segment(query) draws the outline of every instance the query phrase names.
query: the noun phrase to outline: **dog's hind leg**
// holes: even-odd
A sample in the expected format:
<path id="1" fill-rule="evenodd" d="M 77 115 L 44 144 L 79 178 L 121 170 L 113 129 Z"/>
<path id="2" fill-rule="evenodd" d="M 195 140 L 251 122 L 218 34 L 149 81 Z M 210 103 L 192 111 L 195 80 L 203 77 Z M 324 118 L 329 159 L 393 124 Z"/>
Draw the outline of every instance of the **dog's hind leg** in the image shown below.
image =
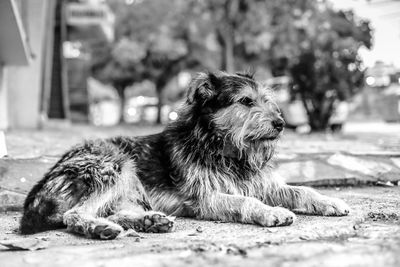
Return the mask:
<path id="1" fill-rule="evenodd" d="M 129 198 L 137 198 L 134 191 L 135 185 L 134 183 L 137 179 L 134 167 L 131 163 L 126 162 L 121 165 L 121 171 L 112 178 L 112 183 L 103 182 L 101 186 L 83 199 L 71 209 L 64 213 L 63 217 L 63 221 L 67 226 L 68 230 L 74 233 L 84 235 L 90 238 L 101 239 L 114 239 L 124 230 L 121 226 L 105 218 L 111 214 L 119 210 L 119 208 L 124 201 Z M 134 205 L 139 208 L 138 201 Z M 111 179 L 107 178 L 103 177 L 103 179 Z"/>
<path id="2" fill-rule="evenodd" d="M 114 239 L 123 231 L 122 227 L 104 218 L 114 207 L 120 199 L 124 197 L 119 191 L 118 184 L 116 184 L 111 187 L 105 188 L 100 192 L 94 193 L 63 214 L 63 221 L 69 231 L 78 234 L 84 235 L 87 237 L 97 239 Z"/>
<path id="3" fill-rule="evenodd" d="M 124 199 L 114 206 L 112 215 L 108 216 L 107 219 L 119 225 L 125 229 L 133 229 L 137 231 L 144 232 L 162 233 L 171 231 L 173 227 L 174 219 L 165 215 L 165 214 L 161 212 L 153 211 L 146 192 L 142 184 L 136 174 L 132 174 L 130 178 L 131 186 L 131 190 L 124 198 Z"/>
<path id="4" fill-rule="evenodd" d="M 67 226 L 69 231 L 77 234 L 84 235 L 87 237 L 95 239 L 114 239 L 123 231 L 122 227 L 104 218 L 97 218 L 92 214 L 79 209 L 74 210 L 70 210 L 64 214 L 64 222 Z"/>

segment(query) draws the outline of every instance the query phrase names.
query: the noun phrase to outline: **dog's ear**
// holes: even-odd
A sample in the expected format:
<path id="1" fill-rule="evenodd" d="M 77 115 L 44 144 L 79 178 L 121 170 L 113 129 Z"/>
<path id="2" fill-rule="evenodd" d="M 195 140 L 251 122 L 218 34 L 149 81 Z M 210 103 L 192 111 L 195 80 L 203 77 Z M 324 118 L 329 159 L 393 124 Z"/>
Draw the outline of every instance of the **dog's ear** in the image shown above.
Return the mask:
<path id="1" fill-rule="evenodd" d="M 254 80 L 255 74 L 256 73 L 248 71 L 245 71 L 241 72 L 236 72 L 236 75 L 247 78 Z"/>
<path id="2" fill-rule="evenodd" d="M 189 104 L 195 103 L 195 102 L 203 104 L 208 100 L 212 98 L 216 94 L 216 90 L 219 86 L 221 80 L 215 74 L 211 73 L 199 73 L 190 83 L 188 92 L 187 96 L 187 100 Z"/>

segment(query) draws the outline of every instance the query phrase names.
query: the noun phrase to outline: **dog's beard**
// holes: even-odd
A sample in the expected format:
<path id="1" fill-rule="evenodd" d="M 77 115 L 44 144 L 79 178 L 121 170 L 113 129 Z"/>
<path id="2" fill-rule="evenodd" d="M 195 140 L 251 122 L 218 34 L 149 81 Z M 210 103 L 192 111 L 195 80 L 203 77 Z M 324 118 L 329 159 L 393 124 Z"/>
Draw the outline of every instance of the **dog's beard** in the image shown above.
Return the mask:
<path id="1" fill-rule="evenodd" d="M 254 168 L 259 169 L 263 168 L 273 155 L 277 141 L 279 137 L 279 132 L 277 132 L 269 126 L 270 123 L 267 118 L 263 118 L 262 114 L 258 112 L 243 114 L 238 113 L 236 118 L 231 113 L 236 111 L 227 109 L 217 117 L 213 119 L 222 136 L 224 141 L 223 146 L 227 156 L 245 160 Z"/>
<path id="2" fill-rule="evenodd" d="M 265 165 L 272 157 L 274 153 L 276 144 L 276 140 L 253 140 L 249 141 L 245 141 L 241 142 L 239 146 L 237 141 L 236 145 L 238 153 L 238 157 L 241 159 L 245 159 L 250 165 L 257 169 L 262 169 Z"/>
<path id="3" fill-rule="evenodd" d="M 268 141 L 266 146 L 265 142 L 261 145 L 255 144 L 254 148 L 251 149 L 247 155 L 249 161 L 252 166 L 256 166 L 260 169 L 262 169 L 265 165 L 272 157 L 274 153 L 275 149 L 275 144 L 272 144 L 274 143 Z"/>
<path id="4" fill-rule="evenodd" d="M 265 165 L 272 157 L 274 153 L 275 149 L 279 136 L 277 136 L 274 138 L 269 138 L 265 139 L 264 136 L 271 136 L 268 134 L 260 135 L 260 137 L 258 138 L 251 137 L 244 135 L 237 134 L 237 131 L 227 133 L 224 143 L 224 147 L 230 147 L 230 155 L 242 159 L 246 160 L 253 168 L 258 169 L 262 169 Z"/>

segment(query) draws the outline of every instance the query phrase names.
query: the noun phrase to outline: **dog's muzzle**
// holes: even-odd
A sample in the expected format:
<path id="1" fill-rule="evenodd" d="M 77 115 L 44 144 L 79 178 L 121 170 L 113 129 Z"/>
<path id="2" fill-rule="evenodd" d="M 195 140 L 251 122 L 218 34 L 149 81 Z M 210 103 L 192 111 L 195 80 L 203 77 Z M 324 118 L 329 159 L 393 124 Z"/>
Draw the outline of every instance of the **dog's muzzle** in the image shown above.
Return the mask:
<path id="1" fill-rule="evenodd" d="M 274 120 L 271 123 L 275 130 L 279 132 L 281 132 L 283 129 L 285 125 L 285 121 L 283 119 L 279 118 Z"/>

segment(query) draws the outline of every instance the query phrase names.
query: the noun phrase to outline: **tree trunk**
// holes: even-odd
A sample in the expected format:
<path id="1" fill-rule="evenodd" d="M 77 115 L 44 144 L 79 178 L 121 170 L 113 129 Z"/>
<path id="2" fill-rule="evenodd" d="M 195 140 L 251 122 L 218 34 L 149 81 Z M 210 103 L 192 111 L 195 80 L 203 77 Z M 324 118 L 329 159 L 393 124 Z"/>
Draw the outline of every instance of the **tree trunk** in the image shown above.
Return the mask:
<path id="1" fill-rule="evenodd" d="M 234 60 L 234 47 L 233 34 L 228 28 L 224 34 L 222 48 L 222 56 L 221 69 L 227 71 L 228 73 L 232 73 L 235 71 Z"/>
<path id="2" fill-rule="evenodd" d="M 162 122 L 162 108 L 164 104 L 162 94 L 163 90 L 166 86 L 170 80 L 170 79 L 174 77 L 174 75 L 171 71 L 174 69 L 172 67 L 167 69 L 169 70 L 163 74 L 158 80 L 156 83 L 156 92 L 158 100 L 157 109 L 157 118 L 156 122 L 157 124 L 161 124 Z"/>
<path id="3" fill-rule="evenodd" d="M 324 131 L 328 128 L 329 124 L 329 120 L 332 114 L 333 110 L 333 100 L 331 99 L 323 99 L 322 101 L 317 103 L 313 103 L 314 107 L 313 106 L 313 110 L 308 112 L 309 122 L 312 131 Z"/>
<path id="4" fill-rule="evenodd" d="M 162 109 L 163 105 L 162 92 L 162 87 L 160 88 L 158 84 L 156 90 L 158 100 L 157 107 L 157 115 L 156 124 L 161 124 L 162 122 Z"/>
<path id="5" fill-rule="evenodd" d="M 125 94 L 125 86 L 121 85 L 116 85 L 115 87 L 119 96 L 120 102 L 120 116 L 119 123 L 122 124 L 125 122 L 124 119 L 124 113 L 126 101 Z"/>
<path id="6" fill-rule="evenodd" d="M 229 73 L 235 72 L 234 53 L 234 39 L 235 41 L 234 23 L 235 17 L 237 13 L 239 1 L 233 1 L 227 0 L 224 5 L 224 10 L 225 16 L 220 26 L 217 31 L 218 39 L 221 46 L 222 57 L 221 68 Z"/>

